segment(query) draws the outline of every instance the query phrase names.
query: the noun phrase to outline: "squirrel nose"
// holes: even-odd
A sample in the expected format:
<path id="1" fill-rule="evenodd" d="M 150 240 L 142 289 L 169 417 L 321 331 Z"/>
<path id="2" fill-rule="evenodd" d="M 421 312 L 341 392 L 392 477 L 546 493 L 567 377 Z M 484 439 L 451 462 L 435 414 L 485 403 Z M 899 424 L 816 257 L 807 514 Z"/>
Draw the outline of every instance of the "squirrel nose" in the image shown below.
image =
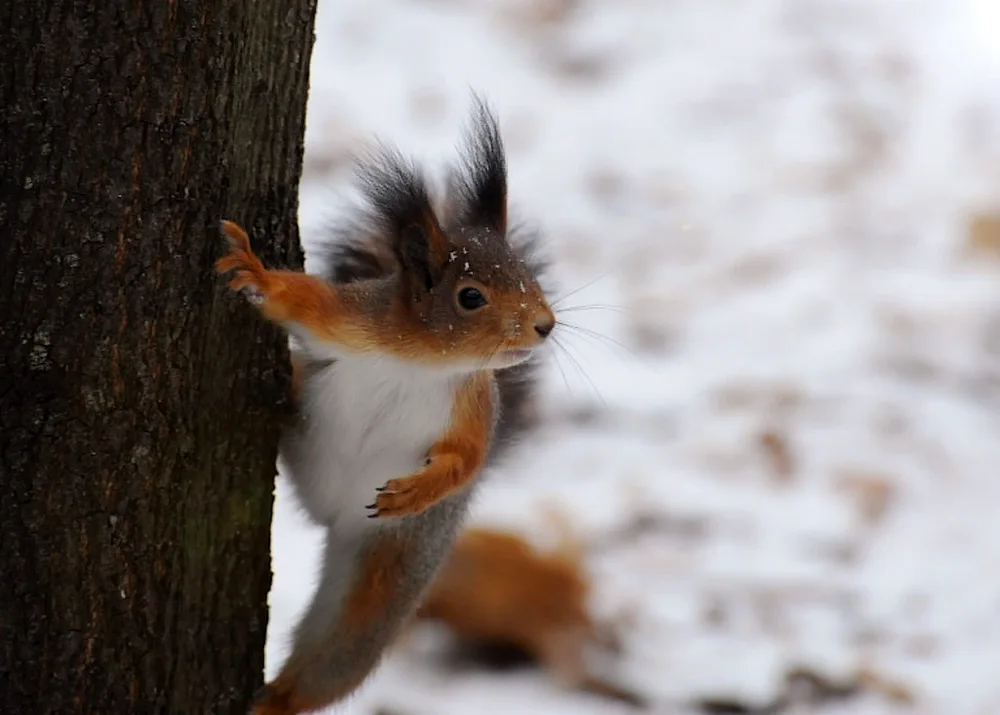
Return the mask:
<path id="1" fill-rule="evenodd" d="M 534 329 L 540 338 L 544 339 L 551 333 L 555 325 L 554 315 L 547 311 L 537 316 L 534 325 Z"/>

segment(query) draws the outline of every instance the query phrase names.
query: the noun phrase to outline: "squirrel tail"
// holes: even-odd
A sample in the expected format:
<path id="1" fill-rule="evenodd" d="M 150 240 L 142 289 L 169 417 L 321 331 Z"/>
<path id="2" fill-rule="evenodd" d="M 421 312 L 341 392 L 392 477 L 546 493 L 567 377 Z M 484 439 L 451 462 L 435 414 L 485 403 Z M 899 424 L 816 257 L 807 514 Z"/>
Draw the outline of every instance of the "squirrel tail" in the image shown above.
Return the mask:
<path id="1" fill-rule="evenodd" d="M 295 630 L 292 650 L 277 677 L 258 692 L 253 702 L 252 715 L 295 715 L 320 709 L 343 699 L 360 686 L 375 668 L 408 614 L 408 605 L 416 601 L 421 587 L 407 572 L 413 561 L 411 541 L 391 532 L 374 532 L 352 540 L 328 532 L 320 581 L 313 599 Z"/>
<path id="2" fill-rule="evenodd" d="M 468 507 L 469 489 L 448 497 L 422 513 L 399 520 L 399 524 L 346 534 L 327 528 L 320 580 L 311 602 L 295 629 L 291 652 L 277 677 L 257 693 L 250 715 L 294 715 L 311 712 L 344 700 L 377 668 L 386 649 L 391 646 L 414 611 L 454 540 L 455 532 Z"/>

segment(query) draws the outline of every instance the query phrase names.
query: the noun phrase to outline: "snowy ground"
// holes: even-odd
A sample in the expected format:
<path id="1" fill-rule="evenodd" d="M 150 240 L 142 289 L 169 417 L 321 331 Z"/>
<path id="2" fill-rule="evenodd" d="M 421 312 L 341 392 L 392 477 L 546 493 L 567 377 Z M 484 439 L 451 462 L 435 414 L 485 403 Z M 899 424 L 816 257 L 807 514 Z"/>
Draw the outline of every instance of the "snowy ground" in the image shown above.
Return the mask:
<path id="1" fill-rule="evenodd" d="M 508 141 L 513 202 L 545 230 L 564 292 L 594 282 L 564 305 L 617 307 L 564 313 L 562 318 L 619 342 L 564 330 L 573 360 L 557 351 L 546 385 L 545 424 L 538 438 L 492 475 L 476 503 L 476 523 L 513 526 L 541 543 L 552 536 L 547 507 L 562 509 L 594 545 L 595 612 L 627 624 L 627 646 L 618 677 L 655 700 L 654 713 L 669 715 L 706 698 L 762 706 L 783 695 L 786 673 L 801 668 L 838 683 L 865 672 L 866 693 L 836 705 L 789 707 L 785 713 L 1000 715 L 1000 218 L 1000 11 L 988 0 L 375 0 L 349 3 L 325 0 L 318 15 L 302 204 L 306 246 L 346 173 L 346 154 L 375 134 L 436 163 L 450 158 L 467 109 L 470 86 L 487 94 L 498 109 Z M 341 713 L 347 714 L 618 713 L 626 708 L 563 692 L 538 673 L 445 672 L 406 646 Z M 268 673 L 280 666 L 289 629 L 311 594 L 317 540 L 279 479 Z M 640 517 L 656 526 L 634 540 L 608 540 Z"/>

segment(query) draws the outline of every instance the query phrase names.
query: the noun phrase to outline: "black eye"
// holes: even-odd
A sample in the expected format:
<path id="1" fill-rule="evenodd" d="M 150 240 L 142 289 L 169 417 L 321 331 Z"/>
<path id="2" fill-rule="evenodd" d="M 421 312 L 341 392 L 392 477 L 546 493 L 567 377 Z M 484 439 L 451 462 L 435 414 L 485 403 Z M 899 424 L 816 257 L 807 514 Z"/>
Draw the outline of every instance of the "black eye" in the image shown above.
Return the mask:
<path id="1" fill-rule="evenodd" d="M 465 310 L 472 311 L 487 305 L 486 297 L 477 289 L 473 287 L 467 287 L 460 290 L 457 296 L 459 305 Z"/>

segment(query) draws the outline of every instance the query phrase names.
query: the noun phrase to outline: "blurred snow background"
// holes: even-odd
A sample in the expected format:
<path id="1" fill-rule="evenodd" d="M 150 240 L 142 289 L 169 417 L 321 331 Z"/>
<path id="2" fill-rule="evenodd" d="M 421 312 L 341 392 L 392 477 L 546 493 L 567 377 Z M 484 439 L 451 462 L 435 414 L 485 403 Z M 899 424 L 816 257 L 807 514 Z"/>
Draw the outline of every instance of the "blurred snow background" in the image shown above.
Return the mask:
<path id="1" fill-rule="evenodd" d="M 697 713 L 706 701 L 796 713 L 996 715 L 1000 712 L 1000 2 L 984 0 L 321 0 L 313 62 L 301 214 L 305 246 L 334 206 L 330 197 L 349 176 L 349 152 L 376 135 L 437 166 L 452 158 L 474 88 L 488 96 L 500 115 L 508 146 L 512 205 L 545 230 L 561 293 L 583 288 L 565 300 L 565 351 L 552 352 L 540 435 L 489 476 L 477 500 L 474 522 L 514 528 L 543 545 L 554 537 L 550 507 L 565 513 L 592 545 L 593 611 L 624 626 L 627 646 L 615 676 L 649 697 L 657 714 Z M 468 713 L 620 713 L 628 707 L 562 690 L 538 671 L 497 672 L 444 670 L 432 654 L 406 642 L 351 703 L 331 710 L 351 715 L 456 715 Z M 274 533 L 274 569 L 268 674 L 281 665 L 290 628 L 312 593 L 318 539 L 279 478 Z M 836 687 L 861 685 L 859 692 L 841 700 L 798 702 L 788 676 L 805 672 Z"/>

